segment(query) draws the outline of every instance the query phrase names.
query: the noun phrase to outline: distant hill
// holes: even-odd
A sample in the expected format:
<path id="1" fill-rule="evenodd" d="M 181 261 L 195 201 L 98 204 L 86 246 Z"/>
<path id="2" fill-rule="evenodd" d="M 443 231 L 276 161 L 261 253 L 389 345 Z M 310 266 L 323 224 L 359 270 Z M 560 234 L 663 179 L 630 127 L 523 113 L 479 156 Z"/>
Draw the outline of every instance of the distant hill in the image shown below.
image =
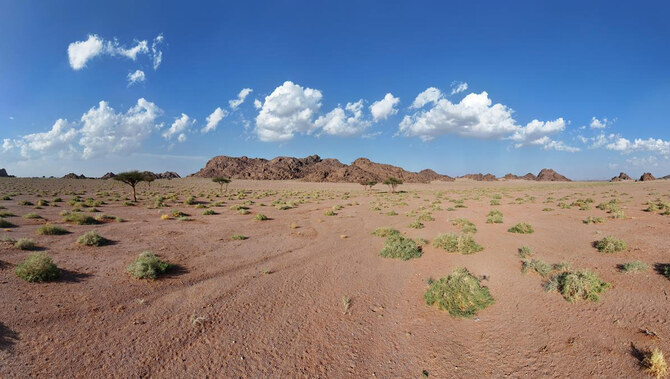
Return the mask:
<path id="1" fill-rule="evenodd" d="M 428 183 L 435 180 L 448 181 L 454 181 L 452 177 L 439 174 L 431 170 L 423 170 L 418 173 L 407 171 L 399 167 L 386 164 L 375 163 L 366 158 L 360 158 L 348 165 L 342 163 L 336 159 L 322 159 L 317 154 L 303 158 L 285 157 L 277 157 L 271 160 L 259 158 L 218 156 L 213 158 L 199 171 L 190 176 L 210 178 L 221 176 L 237 179 L 273 180 L 300 180 L 314 182 L 343 182 L 358 183 L 366 181 L 375 181 L 380 183 L 389 177 L 394 177 L 408 183 Z"/>

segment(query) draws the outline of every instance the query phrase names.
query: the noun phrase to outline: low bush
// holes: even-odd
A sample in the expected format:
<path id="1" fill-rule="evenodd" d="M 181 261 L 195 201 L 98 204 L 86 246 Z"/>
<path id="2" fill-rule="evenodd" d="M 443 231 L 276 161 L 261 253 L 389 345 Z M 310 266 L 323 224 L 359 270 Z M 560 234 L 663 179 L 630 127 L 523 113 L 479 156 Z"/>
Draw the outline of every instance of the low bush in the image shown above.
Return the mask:
<path id="1" fill-rule="evenodd" d="M 398 234 L 401 233 L 397 230 L 389 227 L 380 227 L 376 229 L 371 233 L 371 234 L 375 236 L 382 237 L 387 237 L 394 234 Z"/>
<path id="2" fill-rule="evenodd" d="M 594 272 L 587 270 L 576 270 L 572 271 L 564 271 L 553 276 L 545 285 L 546 292 L 558 291 L 567 301 L 573 303 L 579 300 L 583 300 L 598 301 L 601 294 L 609 287 L 608 283 L 601 280 Z"/>
<path id="3" fill-rule="evenodd" d="M 87 246 L 101 246 L 109 242 L 108 240 L 98 234 L 97 231 L 89 231 L 84 234 L 77 239 L 77 243 Z"/>
<path id="4" fill-rule="evenodd" d="M 502 223 L 503 221 L 503 215 L 501 211 L 497 210 L 492 210 L 487 214 L 487 218 L 486 222 L 489 223 Z"/>
<path id="5" fill-rule="evenodd" d="M 140 279 L 154 279 L 166 272 L 171 268 L 170 264 L 161 260 L 151 252 L 146 251 L 141 253 L 140 253 L 137 259 L 127 267 L 127 271 L 135 278 Z"/>
<path id="6" fill-rule="evenodd" d="M 0 228 L 9 228 L 16 227 L 16 225 L 10 222 L 3 218 L 0 218 Z"/>
<path id="7" fill-rule="evenodd" d="M 54 280 L 58 278 L 60 274 L 59 268 L 55 265 L 50 257 L 44 253 L 33 253 L 23 262 L 17 265 L 15 269 L 15 274 L 22 279 L 29 282 L 42 282 Z"/>
<path id="8" fill-rule="evenodd" d="M 62 235 L 67 234 L 70 232 L 65 229 L 55 225 L 49 224 L 45 224 L 37 229 L 37 234 L 44 235 Z"/>
<path id="9" fill-rule="evenodd" d="M 458 218 L 452 221 L 452 225 L 453 225 L 460 228 L 462 232 L 467 233 L 476 233 L 477 229 L 475 224 L 468 220 L 464 218 Z"/>
<path id="10" fill-rule="evenodd" d="M 589 216 L 582 222 L 585 224 L 600 224 L 605 222 L 605 220 L 603 217 L 599 217 Z"/>
<path id="11" fill-rule="evenodd" d="M 93 225 L 101 223 L 93 217 L 89 215 L 82 213 L 76 212 L 72 212 L 64 216 L 63 221 L 73 223 L 79 225 Z"/>
<path id="12" fill-rule="evenodd" d="M 34 250 L 36 246 L 35 242 L 33 239 L 29 238 L 19 238 L 14 244 L 15 248 L 17 248 L 21 250 Z"/>
<path id="13" fill-rule="evenodd" d="M 464 317 L 471 318 L 479 311 L 494 303 L 494 300 L 487 287 L 481 285 L 480 280 L 463 268 L 455 268 L 449 275 L 431 283 L 424 296 L 427 305 L 436 305 L 439 309 L 448 311 L 452 317 Z"/>
<path id="14" fill-rule="evenodd" d="M 40 219 L 43 217 L 38 214 L 33 212 L 34 213 L 29 213 L 24 215 L 23 218 L 28 219 Z"/>
<path id="15" fill-rule="evenodd" d="M 514 233 L 525 234 L 529 234 L 534 232 L 534 230 L 530 224 L 521 222 L 523 223 L 519 223 L 508 229 L 508 232 Z"/>
<path id="16" fill-rule="evenodd" d="M 622 251 L 627 249 L 627 244 L 623 240 L 617 239 L 612 236 L 607 236 L 602 239 L 598 241 L 594 242 L 594 246 L 599 252 L 608 253 L 613 253 Z"/>
<path id="17" fill-rule="evenodd" d="M 384 247 L 379 253 L 380 256 L 387 258 L 398 258 L 402 260 L 407 260 L 421 257 L 422 253 L 422 249 L 415 241 L 408 237 L 405 237 L 399 234 L 392 234 L 388 236 L 387 235 Z"/>
<path id="18" fill-rule="evenodd" d="M 628 262 L 617 266 L 617 267 L 621 272 L 626 273 L 634 273 L 641 272 L 649 270 L 650 266 L 645 263 L 641 261 L 631 261 L 633 262 Z"/>
<path id="19" fill-rule="evenodd" d="M 420 229 L 424 228 L 424 224 L 417 220 L 409 224 L 408 227 L 414 229 Z"/>
<path id="20" fill-rule="evenodd" d="M 466 255 L 472 254 L 483 250 L 482 246 L 478 245 L 470 235 L 464 234 L 447 233 L 438 236 L 432 241 L 433 246 L 444 249 L 449 252 L 457 252 Z"/>
<path id="21" fill-rule="evenodd" d="M 254 216 L 254 220 L 259 221 L 264 221 L 269 219 L 268 217 L 261 213 L 259 213 Z"/>
<path id="22" fill-rule="evenodd" d="M 651 352 L 643 359 L 642 363 L 645 368 L 645 372 L 649 375 L 654 377 L 657 379 L 666 378 L 668 371 L 668 367 L 662 352 L 657 348 L 656 348 Z"/>
<path id="23" fill-rule="evenodd" d="M 206 209 L 208 210 L 203 211 L 203 215 L 216 215 L 216 212 L 215 211 L 211 209 Z"/>
<path id="24" fill-rule="evenodd" d="M 530 247 L 526 246 L 522 246 L 522 247 L 518 249 L 518 253 L 519 257 L 524 258 L 530 257 L 532 255 L 532 251 Z"/>
<path id="25" fill-rule="evenodd" d="M 240 234 L 233 234 L 231 237 L 232 240 L 245 240 L 249 238 L 245 236 Z"/>

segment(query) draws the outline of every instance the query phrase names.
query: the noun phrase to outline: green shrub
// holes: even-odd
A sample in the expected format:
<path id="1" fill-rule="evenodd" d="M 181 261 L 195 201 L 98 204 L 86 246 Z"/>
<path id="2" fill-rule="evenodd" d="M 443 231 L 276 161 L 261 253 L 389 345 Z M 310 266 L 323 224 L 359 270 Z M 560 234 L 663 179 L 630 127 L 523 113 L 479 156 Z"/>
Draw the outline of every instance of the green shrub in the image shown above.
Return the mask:
<path id="1" fill-rule="evenodd" d="M 77 239 L 77 243 L 87 246 L 100 246 L 106 244 L 108 240 L 98 235 L 97 231 L 89 231 L 84 234 Z"/>
<path id="2" fill-rule="evenodd" d="M 375 236 L 382 237 L 387 237 L 391 235 L 397 234 L 401 233 L 397 230 L 389 227 L 378 227 L 380 228 L 375 229 L 371 234 Z"/>
<path id="3" fill-rule="evenodd" d="M 415 241 L 408 237 L 405 237 L 400 234 L 392 234 L 388 236 L 387 235 L 384 247 L 379 253 L 380 256 L 387 258 L 398 258 L 404 260 L 408 260 L 414 258 L 419 258 L 422 254 L 421 247 L 418 246 Z"/>
<path id="4" fill-rule="evenodd" d="M 20 238 L 14 244 L 15 248 L 17 248 L 21 250 L 31 250 L 35 249 L 36 245 L 34 240 L 30 238 Z"/>
<path id="5" fill-rule="evenodd" d="M 324 215 L 327 216 L 335 216 L 336 214 L 333 210 L 329 210 L 325 212 Z"/>
<path id="6" fill-rule="evenodd" d="M 18 204 L 18 205 L 25 206 L 31 206 L 35 205 L 31 202 L 26 200 L 22 201 L 21 200 Z"/>
<path id="7" fill-rule="evenodd" d="M 93 217 L 89 215 L 82 213 L 77 212 L 73 212 L 63 217 L 64 222 L 70 222 L 79 225 L 93 225 L 101 223 Z"/>
<path id="8" fill-rule="evenodd" d="M 573 303 L 579 300 L 599 301 L 600 296 L 610 285 L 603 281 L 594 273 L 588 270 L 576 270 L 574 271 L 565 271 L 555 275 L 545 284 L 545 290 L 549 292 L 554 291 L 558 292 L 568 301 Z"/>
<path id="9" fill-rule="evenodd" d="M 477 229 L 475 224 L 468 220 L 464 218 L 458 218 L 452 221 L 452 225 L 453 225 L 460 228 L 464 233 L 476 233 Z"/>
<path id="10" fill-rule="evenodd" d="M 15 274 L 22 279 L 29 282 L 42 282 L 54 280 L 58 278 L 60 274 L 59 268 L 55 265 L 50 257 L 44 253 L 33 253 L 23 262 L 17 265 L 15 269 Z"/>
<path id="11" fill-rule="evenodd" d="M 0 228 L 9 228 L 16 227 L 16 225 L 10 222 L 3 218 L 0 218 Z"/>
<path id="12" fill-rule="evenodd" d="M 527 223 L 519 223 L 508 229 L 508 232 L 514 233 L 525 234 L 529 234 L 534 232 L 534 231 L 531 225 Z"/>
<path id="13" fill-rule="evenodd" d="M 622 251 L 627 249 L 627 244 L 623 240 L 617 239 L 612 236 L 607 236 L 602 239 L 594 243 L 594 247 L 600 252 L 609 253 L 613 253 Z"/>
<path id="14" fill-rule="evenodd" d="M 424 228 L 424 224 L 417 220 L 413 222 L 408 225 L 409 228 L 417 229 L 421 229 Z"/>
<path id="15" fill-rule="evenodd" d="M 457 252 L 466 255 L 472 254 L 483 250 L 482 246 L 478 245 L 470 235 L 464 234 L 447 233 L 437 236 L 433 241 L 433 246 L 444 249 L 449 252 Z"/>
<path id="16" fill-rule="evenodd" d="M 521 272 L 525 274 L 529 271 L 533 271 L 539 274 L 540 276 L 545 277 L 549 274 L 556 271 L 565 271 L 570 269 L 570 263 L 566 262 L 561 262 L 557 264 L 549 264 L 545 262 L 538 259 L 524 259 L 522 262 L 522 268 Z"/>
<path id="17" fill-rule="evenodd" d="M 127 267 L 127 271 L 135 278 L 140 279 L 154 279 L 166 272 L 171 268 L 170 264 L 161 260 L 150 252 L 146 251 L 141 253 L 140 253 L 137 259 Z"/>
<path id="18" fill-rule="evenodd" d="M 502 223 L 503 221 L 503 215 L 501 211 L 497 210 L 491 210 L 487 215 L 487 223 Z"/>
<path id="19" fill-rule="evenodd" d="M 633 262 L 629 262 L 619 265 L 618 264 L 618 268 L 621 272 L 626 273 L 633 273 L 646 271 L 651 267 L 645 263 L 641 261 L 631 261 Z"/>
<path id="20" fill-rule="evenodd" d="M 69 232 L 63 228 L 60 227 L 55 225 L 50 224 L 46 224 L 37 229 L 37 234 L 44 235 L 61 235 L 68 234 Z"/>
<path id="21" fill-rule="evenodd" d="M 36 213 L 28 213 L 23 216 L 23 218 L 28 219 L 40 219 L 43 217 Z"/>
<path id="22" fill-rule="evenodd" d="M 452 317 L 473 317 L 479 311 L 494 303 L 494 300 L 487 287 L 481 285 L 480 280 L 463 268 L 455 268 L 449 275 L 431 283 L 424 295 L 425 302 L 431 306 L 436 304 L 439 309 L 448 311 Z"/>
<path id="23" fill-rule="evenodd" d="M 522 246 L 522 247 L 518 249 L 518 253 L 519 257 L 524 258 L 530 257 L 532 255 L 532 251 L 530 247 L 526 246 Z"/>
<path id="24" fill-rule="evenodd" d="M 194 196 L 190 196 L 185 200 L 185 204 L 190 205 L 196 204 L 196 198 Z"/>
<path id="25" fill-rule="evenodd" d="M 14 213 L 7 211 L 4 211 L 0 212 L 0 218 L 11 217 L 15 217 L 16 215 Z"/>
<path id="26" fill-rule="evenodd" d="M 585 224 L 600 224 L 605 222 L 605 219 L 602 217 L 598 217 L 590 216 L 583 220 L 584 225 Z"/>
<path id="27" fill-rule="evenodd" d="M 268 217 L 261 213 L 259 213 L 254 216 L 254 220 L 259 221 L 264 221 L 269 219 Z"/>
<path id="28" fill-rule="evenodd" d="M 232 240 L 245 240 L 249 238 L 245 236 L 240 234 L 233 234 L 231 237 Z"/>
<path id="29" fill-rule="evenodd" d="M 216 212 L 215 211 L 211 209 L 206 209 L 208 210 L 203 211 L 203 215 L 216 215 Z"/>

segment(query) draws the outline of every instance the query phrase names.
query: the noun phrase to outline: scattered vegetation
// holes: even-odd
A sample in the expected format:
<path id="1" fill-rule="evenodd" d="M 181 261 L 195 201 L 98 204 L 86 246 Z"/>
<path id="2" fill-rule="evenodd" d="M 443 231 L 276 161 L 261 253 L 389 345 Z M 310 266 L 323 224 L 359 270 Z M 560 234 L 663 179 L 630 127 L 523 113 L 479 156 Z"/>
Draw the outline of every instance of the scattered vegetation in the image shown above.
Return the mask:
<path id="1" fill-rule="evenodd" d="M 494 300 L 487 287 L 481 285 L 480 280 L 463 268 L 455 268 L 449 275 L 431 283 L 424 295 L 425 302 L 431 306 L 436 304 L 439 309 L 448 311 L 452 317 L 472 317 L 479 311 L 494 303 Z"/>
<path id="2" fill-rule="evenodd" d="M 413 240 L 398 233 L 394 234 L 387 235 L 383 249 L 379 252 L 380 256 L 387 258 L 398 258 L 402 260 L 407 260 L 421 257 L 422 253 L 421 247 Z"/>
<path id="3" fill-rule="evenodd" d="M 608 283 L 601 280 L 594 272 L 585 269 L 583 270 L 564 271 L 553 276 L 545 285 L 546 292 L 558 291 L 567 301 L 573 303 L 579 300 L 589 300 L 595 302 L 599 300 L 601 294 L 609 287 Z"/>
<path id="4" fill-rule="evenodd" d="M 264 221 L 269 219 L 268 217 L 261 213 L 258 213 L 254 216 L 254 220 L 259 221 Z"/>
<path id="5" fill-rule="evenodd" d="M 84 235 L 80 236 L 77 240 L 78 243 L 87 246 L 101 246 L 109 242 L 106 238 L 100 236 L 97 232 L 93 230 L 85 233 Z"/>
<path id="6" fill-rule="evenodd" d="M 19 249 L 22 250 L 34 250 L 36 246 L 36 244 L 34 240 L 30 238 L 20 238 L 14 243 L 14 247 Z"/>
<path id="7" fill-rule="evenodd" d="M 452 221 L 452 225 L 453 225 L 460 228 L 462 232 L 467 233 L 476 233 L 477 229 L 475 224 L 468 220 L 464 218 L 459 218 Z"/>
<path id="8" fill-rule="evenodd" d="M 602 217 L 589 216 L 582 222 L 585 224 L 600 224 L 605 222 L 605 219 Z"/>
<path id="9" fill-rule="evenodd" d="M 73 223 L 79 225 L 95 225 L 101 223 L 97 219 L 92 216 L 83 213 L 77 212 L 73 212 L 64 216 L 63 221 Z"/>
<path id="10" fill-rule="evenodd" d="M 503 221 L 503 215 L 501 211 L 497 210 L 491 210 L 487 215 L 487 223 L 502 223 Z"/>
<path id="11" fill-rule="evenodd" d="M 534 232 L 534 230 L 530 224 L 522 222 L 523 223 L 519 223 L 508 229 L 508 232 L 514 233 L 525 234 L 529 234 Z"/>
<path id="12" fill-rule="evenodd" d="M 147 251 L 140 253 L 137 259 L 127 267 L 127 271 L 135 278 L 140 279 L 154 279 L 166 272 L 170 269 L 171 265 L 166 262 L 161 260 L 151 252 Z"/>
<path id="13" fill-rule="evenodd" d="M 523 246 L 518 249 L 518 253 L 519 257 L 524 258 L 524 259 L 529 257 L 532 255 L 532 251 L 530 247 L 526 246 Z"/>
<path id="14" fill-rule="evenodd" d="M 60 274 L 59 268 L 55 265 L 50 257 L 44 253 L 33 253 L 23 262 L 17 265 L 15 269 L 15 274 L 22 279 L 29 282 L 42 282 L 56 280 Z"/>
<path id="15" fill-rule="evenodd" d="M 233 234 L 231 237 L 232 240 L 245 240 L 249 238 L 241 234 Z"/>
<path id="16" fill-rule="evenodd" d="M 37 229 L 36 233 L 40 235 L 62 235 L 67 234 L 70 232 L 65 229 L 55 225 L 49 224 L 45 224 Z"/>
<path id="17" fill-rule="evenodd" d="M 617 239 L 612 236 L 607 236 L 602 239 L 594 243 L 594 247 L 600 252 L 607 253 L 613 253 L 622 251 L 627 249 L 627 244 L 623 240 Z"/>
<path id="18" fill-rule="evenodd" d="M 3 218 L 0 218 L 0 228 L 9 228 L 16 227 L 16 225 L 10 222 Z"/>
<path id="19" fill-rule="evenodd" d="M 645 368 L 645 372 L 649 375 L 659 379 L 666 377 L 668 372 L 668 367 L 663 354 L 658 348 L 654 348 L 652 352 L 645 357 L 642 363 Z"/>
<path id="20" fill-rule="evenodd" d="M 621 272 L 626 273 L 634 273 L 641 272 L 649 270 L 650 266 L 643 262 L 638 260 L 630 262 L 629 262 L 619 265 L 618 264 L 618 268 Z"/>
<path id="21" fill-rule="evenodd" d="M 478 245 L 470 235 L 464 234 L 447 233 L 438 236 L 432 241 L 433 246 L 444 249 L 449 252 L 457 252 L 466 255 L 472 254 L 483 250 L 482 246 Z"/>
<path id="22" fill-rule="evenodd" d="M 403 182 L 399 179 L 393 177 L 389 177 L 382 183 L 388 186 L 392 193 L 395 193 L 397 186 L 403 184 Z"/>
<path id="23" fill-rule="evenodd" d="M 134 170 L 135 171 L 124 172 L 120 173 L 113 177 L 113 179 L 124 183 L 128 185 L 132 188 L 133 202 L 137 203 L 136 191 L 136 187 L 138 183 L 145 182 L 150 182 L 154 178 L 150 178 L 147 174 Z"/>
<path id="24" fill-rule="evenodd" d="M 371 233 L 371 234 L 375 236 L 382 237 L 387 237 L 391 235 L 397 234 L 401 234 L 398 230 L 388 227 L 380 227 L 376 229 Z"/>

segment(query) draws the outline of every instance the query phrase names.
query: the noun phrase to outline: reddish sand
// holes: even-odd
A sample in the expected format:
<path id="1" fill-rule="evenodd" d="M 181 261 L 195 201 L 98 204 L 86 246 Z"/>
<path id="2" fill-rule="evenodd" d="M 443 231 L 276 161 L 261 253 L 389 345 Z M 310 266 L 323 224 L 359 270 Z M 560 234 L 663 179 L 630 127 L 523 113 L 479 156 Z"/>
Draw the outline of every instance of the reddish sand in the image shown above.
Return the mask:
<path id="1" fill-rule="evenodd" d="M 203 210 L 182 204 L 188 192 L 217 192 L 219 187 L 207 180 L 191 178 L 142 184 L 141 206 L 129 207 L 94 194 L 100 189 L 128 193 L 120 183 L 97 180 L 48 180 L 0 179 L 0 194 L 22 192 L 0 205 L 19 216 L 33 211 L 60 225 L 60 211 L 71 208 L 67 203 L 36 210 L 16 203 L 40 198 L 35 190 L 68 200 L 67 190 L 88 191 L 82 198 L 93 197 L 109 202 L 98 209 L 127 221 L 92 226 L 62 225 L 73 233 L 63 236 L 40 236 L 34 231 L 46 221 L 11 217 L 6 219 L 19 226 L 0 233 L 1 237 L 32 237 L 64 272 L 59 282 L 28 283 L 15 276 L 13 267 L 31 254 L 0 241 L 0 378 L 120 378 L 143 377 L 170 378 L 316 378 L 418 378 L 424 371 L 432 378 L 530 377 L 623 378 L 645 377 L 633 347 L 646 351 L 656 346 L 670 355 L 670 281 L 653 269 L 636 275 L 618 272 L 616 265 L 638 259 L 652 265 L 670 263 L 670 216 L 644 212 L 648 198 L 669 201 L 670 181 L 635 183 L 541 183 L 517 181 L 488 183 L 465 181 L 400 186 L 410 193 L 390 195 L 363 191 L 361 185 L 320 183 L 233 181 L 230 192 L 240 189 L 331 193 L 334 199 L 312 200 L 287 211 L 269 205 L 279 194 L 257 199 L 246 216 L 229 208 L 245 200 L 226 199 L 214 216 L 201 216 Z M 530 245 L 537 258 L 553 263 L 568 261 L 576 268 L 590 268 L 612 285 L 597 302 L 569 303 L 556 293 L 545 293 L 541 276 L 521 273 L 517 248 Z M 481 282 L 489 288 L 496 304 L 480 311 L 475 319 L 453 319 L 448 313 L 426 305 L 423 298 L 428 278 L 439 278 L 460 265 L 487 279 Z M 485 250 L 473 255 L 452 254 L 427 245 L 421 258 L 405 261 L 381 258 L 378 254 L 385 240 L 369 233 L 379 226 L 392 226 L 411 236 L 432 240 L 437 234 L 457 230 L 448 220 L 465 216 L 479 228 L 474 238 Z M 623 203 L 626 219 L 607 219 L 604 224 L 587 225 L 581 222 L 588 216 L 608 216 L 603 210 L 559 209 L 557 199 L 570 195 L 566 203 L 591 196 L 597 204 L 617 196 Z M 155 281 L 133 280 L 124 269 L 144 249 L 179 266 L 168 275 Z M 431 212 L 436 219 L 417 231 L 406 226 L 416 218 L 404 214 L 421 206 L 429 208 L 439 190 L 444 192 L 440 211 Z M 627 241 L 628 250 L 614 254 L 599 253 L 591 243 L 610 234 Z M 179 205 L 151 210 L 149 192 L 182 191 Z M 76 238 L 92 228 L 115 244 L 96 248 L 77 245 Z M 521 221 L 531 223 L 536 233 L 520 236 L 506 230 Z M 160 220 L 172 208 L 191 214 L 193 221 Z M 504 224 L 486 224 L 486 215 L 492 208 L 503 211 Z M 465 208 L 447 211 L 454 204 L 445 199 L 466 197 Z M 337 203 L 345 206 L 332 217 L 323 213 Z M 504 195 L 499 206 L 488 205 L 496 192 Z M 253 215 L 262 211 L 271 220 L 254 222 Z M 378 200 L 389 207 L 378 211 L 369 209 Z M 229 237 L 239 232 L 250 239 L 236 242 Z M 342 297 L 352 298 L 350 308 L 345 315 Z M 526 195 L 535 197 L 535 202 L 513 203 Z M 391 205 L 391 200 L 402 198 L 409 205 Z M 645 335 L 640 328 L 656 332 L 660 338 Z M 549 195 L 557 201 L 543 203 Z M 392 209 L 400 215 L 385 215 Z"/>

